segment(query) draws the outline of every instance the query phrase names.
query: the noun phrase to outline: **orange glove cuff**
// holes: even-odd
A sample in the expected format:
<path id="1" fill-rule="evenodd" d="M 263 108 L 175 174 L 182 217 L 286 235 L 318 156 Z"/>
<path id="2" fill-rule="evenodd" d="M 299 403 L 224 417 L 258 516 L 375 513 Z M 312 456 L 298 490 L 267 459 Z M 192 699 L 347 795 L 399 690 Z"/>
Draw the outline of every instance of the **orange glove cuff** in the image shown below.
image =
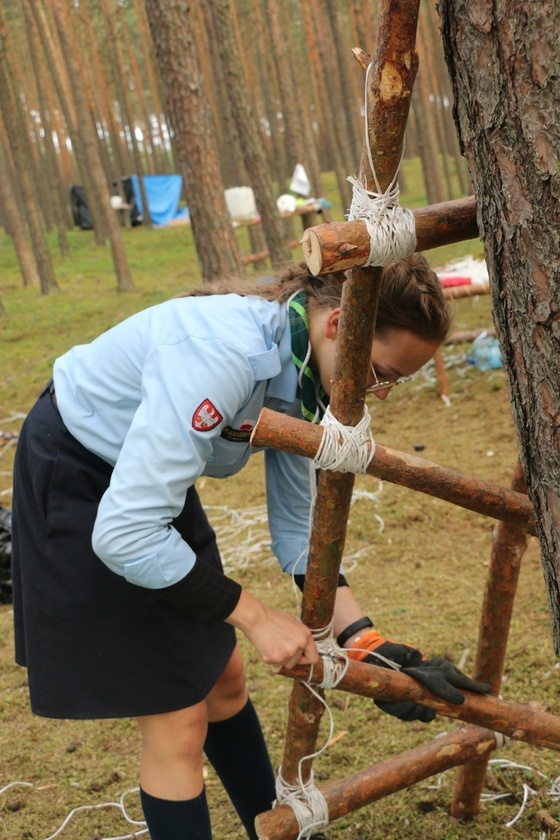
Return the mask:
<path id="1" fill-rule="evenodd" d="M 372 630 L 358 639 L 354 649 L 348 649 L 348 657 L 353 660 L 360 661 L 364 659 L 372 651 L 373 651 L 386 641 L 377 631 Z"/>

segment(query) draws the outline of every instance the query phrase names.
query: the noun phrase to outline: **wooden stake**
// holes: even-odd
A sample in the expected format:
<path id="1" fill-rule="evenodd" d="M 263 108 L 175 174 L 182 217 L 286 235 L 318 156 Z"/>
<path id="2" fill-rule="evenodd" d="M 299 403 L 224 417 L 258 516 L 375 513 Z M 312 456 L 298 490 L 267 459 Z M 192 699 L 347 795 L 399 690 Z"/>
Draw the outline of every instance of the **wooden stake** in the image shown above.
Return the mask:
<path id="1" fill-rule="evenodd" d="M 444 400 L 449 397 L 449 381 L 445 370 L 443 354 L 441 347 L 439 347 L 434 356 L 434 358 L 439 396 L 443 398 Z"/>
<path id="2" fill-rule="evenodd" d="M 334 820 L 397 791 L 407 788 L 435 774 L 440 773 L 467 761 L 489 756 L 496 747 L 496 737 L 494 733 L 477 727 L 465 726 L 441 736 L 430 742 L 374 765 L 341 781 L 319 787 L 328 805 L 329 821 Z M 299 827 L 294 812 L 289 805 L 281 805 L 256 817 L 255 826 L 259 840 L 293 840 L 298 836 Z"/>
<path id="3" fill-rule="evenodd" d="M 367 470 L 367 474 L 438 498 L 484 515 L 512 523 L 531 533 L 536 533 L 533 509 L 529 498 L 524 494 L 480 480 L 421 458 L 376 444 L 375 454 Z M 323 435 L 323 428 L 263 408 L 252 434 L 251 445 L 277 449 L 312 458 L 316 455 Z"/>
<path id="4" fill-rule="evenodd" d="M 478 648 L 474 670 L 474 678 L 491 684 L 493 693 L 497 695 L 500 690 L 510 624 L 522 558 L 528 544 L 528 534 L 516 525 L 499 522 L 494 531 L 492 551 L 480 623 Z M 453 817 L 465 820 L 473 818 L 478 812 L 480 805 L 480 797 L 486 777 L 487 762 L 481 760 L 464 765 L 459 774 L 450 811 Z M 525 477 L 518 461 L 512 482 L 512 489 L 526 493 Z"/>
<path id="5" fill-rule="evenodd" d="M 483 333 L 488 336 L 495 337 L 496 333 L 494 326 L 483 329 L 480 328 L 471 330 L 459 331 L 453 333 L 446 338 L 445 345 L 461 343 L 472 343 L 477 337 Z"/>
<path id="6" fill-rule="evenodd" d="M 489 294 L 490 290 L 489 283 L 484 283 L 465 284 L 461 286 L 447 287 L 443 288 L 444 296 L 448 299 L 457 299 L 467 297 L 473 297 L 479 295 Z"/>

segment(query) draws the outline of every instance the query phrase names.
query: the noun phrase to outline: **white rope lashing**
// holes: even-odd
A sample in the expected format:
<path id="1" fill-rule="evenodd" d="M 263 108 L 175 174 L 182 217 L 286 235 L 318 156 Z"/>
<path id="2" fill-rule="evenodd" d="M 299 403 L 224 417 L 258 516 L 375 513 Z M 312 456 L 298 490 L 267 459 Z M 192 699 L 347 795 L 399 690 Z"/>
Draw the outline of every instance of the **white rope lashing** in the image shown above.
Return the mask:
<path id="1" fill-rule="evenodd" d="M 370 251 L 364 266 L 382 266 L 410 255 L 415 251 L 417 242 L 415 218 L 411 210 L 402 208 L 399 203 L 398 198 L 400 192 L 397 180 L 400 165 L 386 191 L 382 193 L 375 169 L 369 142 L 367 90 L 371 63 L 366 72 L 364 109 L 365 115 L 365 136 L 368 159 L 376 190 L 370 190 L 354 176 L 350 176 L 346 179 L 352 184 L 353 190 L 352 200 L 347 216 L 348 220 L 362 220 L 366 225 L 370 242 Z"/>
<path id="2" fill-rule="evenodd" d="M 340 423 L 328 408 L 320 424 L 324 430 L 320 445 L 313 460 L 315 464 L 325 470 L 365 474 L 370 463 L 375 453 L 375 445 L 370 426 L 370 414 L 365 404 L 362 419 L 355 427 L 347 426 Z"/>
<path id="3" fill-rule="evenodd" d="M 334 721 L 331 710 L 325 700 L 311 684 L 313 673 L 313 665 L 311 665 L 308 679 L 301 683 L 324 705 L 329 717 L 329 734 L 323 747 L 312 754 L 301 758 L 298 764 L 298 783 L 288 784 L 282 775 L 282 766 L 279 767 L 276 780 L 276 790 L 277 798 L 273 805 L 289 805 L 293 810 L 299 826 L 298 840 L 305 840 L 313 833 L 329 824 L 328 805 L 321 791 L 315 786 L 313 770 L 311 768 L 308 780 L 304 782 L 302 774 L 303 763 L 317 757 L 326 750 L 334 732 Z M 334 639 L 332 621 L 327 627 L 311 631 L 323 663 L 323 677 L 320 683 L 315 684 L 322 688 L 335 688 L 343 678 L 348 668 L 349 662 L 346 652 L 339 648 Z"/>
<path id="4" fill-rule="evenodd" d="M 311 770 L 309 780 L 305 783 L 301 780 L 296 784 L 287 784 L 282 775 L 282 766 L 278 770 L 276 781 L 276 789 L 277 799 L 273 804 L 273 808 L 280 804 L 285 804 L 291 807 L 298 822 L 299 830 L 297 840 L 306 840 L 314 832 L 328 825 L 329 821 L 328 806 L 324 797 L 315 785 L 313 770 Z"/>

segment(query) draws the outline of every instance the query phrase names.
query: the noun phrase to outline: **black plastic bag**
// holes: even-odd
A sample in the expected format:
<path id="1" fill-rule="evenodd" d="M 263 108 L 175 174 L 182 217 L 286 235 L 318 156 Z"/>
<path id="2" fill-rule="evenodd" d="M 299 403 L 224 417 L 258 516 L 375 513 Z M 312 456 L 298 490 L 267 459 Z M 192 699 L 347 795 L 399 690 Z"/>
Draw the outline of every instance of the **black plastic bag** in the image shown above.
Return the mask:
<path id="1" fill-rule="evenodd" d="M 11 565 L 12 546 L 11 531 L 11 511 L 0 506 L 0 604 L 7 604 L 12 603 L 12 588 Z"/>

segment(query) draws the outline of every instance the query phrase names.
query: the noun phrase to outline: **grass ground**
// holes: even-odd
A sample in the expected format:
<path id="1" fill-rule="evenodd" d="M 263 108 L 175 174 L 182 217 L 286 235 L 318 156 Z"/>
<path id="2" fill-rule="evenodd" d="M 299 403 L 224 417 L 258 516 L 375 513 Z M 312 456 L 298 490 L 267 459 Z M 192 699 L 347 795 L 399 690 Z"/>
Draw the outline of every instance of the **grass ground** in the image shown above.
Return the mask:
<path id="1" fill-rule="evenodd" d="M 348 526 L 346 555 L 358 555 L 347 579 L 382 633 L 396 639 L 411 640 L 430 655 L 446 655 L 472 673 L 480 612 L 492 542 L 491 520 L 391 484 L 360 476 Z M 126 245 L 138 293 L 117 294 L 107 251 L 96 250 L 88 233 L 71 234 L 72 259 L 55 258 L 61 294 L 42 297 L 36 289 L 22 288 L 10 241 L 0 235 L 0 295 L 7 315 L 0 327 L 0 432 L 14 435 L 51 369 L 54 358 L 74 343 L 86 341 L 128 314 L 200 282 L 189 228 L 126 232 Z M 0 793 L 0 839 L 45 840 L 56 831 L 72 808 L 113 802 L 137 784 L 139 739 L 134 725 L 126 721 L 77 722 L 41 720 L 29 713 L 25 672 L 13 664 L 10 605 L 0 606 L 0 790 L 16 780 L 33 786 L 14 786 Z M 558 754 L 518 742 L 500 751 L 499 756 L 531 769 L 491 769 L 484 793 L 509 793 L 508 797 L 483 804 L 478 818 L 468 825 L 452 821 L 448 813 L 456 774 L 454 770 L 368 806 L 330 826 L 328 840 L 460 840 L 492 840 L 505 834 L 538 840 L 560 835 L 557 799 L 548 791 L 560 772 Z M 446 351 L 451 390 L 451 406 L 443 405 L 430 378 L 399 389 L 384 403 L 371 398 L 372 428 L 377 442 L 411 453 L 422 445 L 421 457 L 508 486 L 517 455 L 504 372 L 483 373 L 464 364 L 464 346 Z M 523 563 L 511 629 L 502 692 L 505 699 L 537 703 L 544 709 L 557 712 L 560 671 L 553 653 L 538 544 L 531 538 Z M 225 525 L 230 513 L 248 523 L 235 539 L 238 550 L 228 558 L 230 573 L 264 600 L 295 612 L 297 608 L 289 581 L 282 577 L 266 548 L 247 554 L 259 534 L 258 513 L 264 499 L 261 456 L 256 454 L 242 474 L 225 481 L 202 479 L 198 485 L 225 549 L 234 547 Z M 454 728 L 453 722 L 439 717 L 430 725 L 402 723 L 381 713 L 370 700 L 329 692 L 335 736 L 315 764 L 317 782 L 339 779 Z M 272 676 L 242 638 L 252 697 L 259 710 L 275 766 L 281 763 L 290 683 L 279 676 Z M 114 807 L 79 812 L 58 837 L 89 840 L 127 835 L 134 829 Z M 208 769 L 207 785 L 216 840 L 236 840 L 244 836 L 217 780 Z M 481 296 L 456 303 L 455 327 L 461 329 L 491 325 L 490 300 Z M 0 439 L 0 504 L 10 507 L 12 441 Z M 429 255 L 434 267 L 466 253 L 482 254 L 477 242 Z M 524 784 L 533 789 L 524 812 L 511 828 L 504 827 L 519 812 Z M 137 794 L 128 796 L 131 816 L 141 819 Z M 329 736 L 325 723 L 318 742 L 323 745 Z"/>

